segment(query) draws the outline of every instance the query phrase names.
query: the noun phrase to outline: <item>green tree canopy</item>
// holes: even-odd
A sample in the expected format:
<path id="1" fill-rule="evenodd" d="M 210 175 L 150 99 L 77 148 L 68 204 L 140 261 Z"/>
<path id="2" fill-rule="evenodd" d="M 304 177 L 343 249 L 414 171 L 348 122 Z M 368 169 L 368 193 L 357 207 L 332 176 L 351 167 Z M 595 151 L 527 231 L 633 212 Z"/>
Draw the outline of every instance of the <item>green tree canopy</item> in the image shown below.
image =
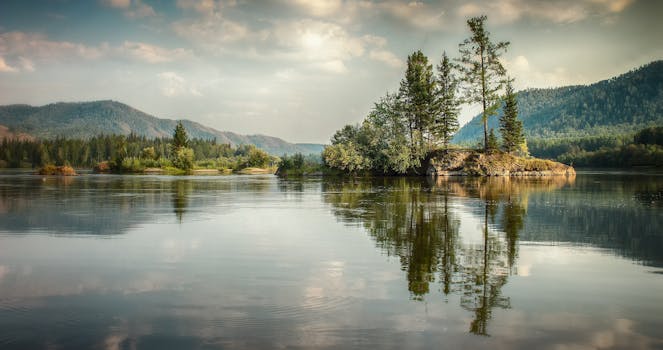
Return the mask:
<path id="1" fill-rule="evenodd" d="M 172 146 L 174 151 L 180 148 L 184 147 L 188 147 L 189 143 L 188 136 L 186 131 L 181 121 L 179 121 L 174 130 L 173 135 L 173 142 Z"/>
<path id="2" fill-rule="evenodd" d="M 438 72 L 437 79 L 436 102 L 436 113 L 432 125 L 432 132 L 442 144 L 447 149 L 453 135 L 459 128 L 458 118 L 459 112 L 459 102 L 456 96 L 457 84 L 457 79 L 454 74 L 452 65 L 445 51 L 437 68 Z"/>
<path id="3" fill-rule="evenodd" d="M 482 118 L 484 133 L 484 148 L 488 150 L 488 118 L 496 112 L 500 98 L 500 92 L 503 88 L 505 83 L 506 70 L 500 61 L 500 56 L 508 49 L 509 42 L 502 41 L 495 43 L 491 41 L 489 32 L 485 30 L 485 22 L 488 17 L 484 16 L 470 18 L 467 22 L 472 35 L 459 44 L 459 49 L 461 57 L 457 60 L 465 101 L 469 103 L 479 103 L 482 107 Z"/>
<path id="4" fill-rule="evenodd" d="M 518 118 L 518 114 L 516 94 L 513 89 L 511 82 L 509 81 L 506 86 L 506 93 L 504 99 L 503 113 L 500 117 L 500 132 L 502 136 L 502 147 L 505 152 L 511 153 L 519 149 L 525 141 L 522 122 Z"/>

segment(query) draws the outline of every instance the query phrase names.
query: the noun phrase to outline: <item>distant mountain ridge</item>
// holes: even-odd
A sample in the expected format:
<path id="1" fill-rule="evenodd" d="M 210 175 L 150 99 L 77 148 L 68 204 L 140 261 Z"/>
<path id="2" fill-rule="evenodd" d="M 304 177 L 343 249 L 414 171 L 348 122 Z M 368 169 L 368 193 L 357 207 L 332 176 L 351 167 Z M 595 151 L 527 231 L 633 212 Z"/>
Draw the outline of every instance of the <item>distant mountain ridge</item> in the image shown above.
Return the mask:
<path id="1" fill-rule="evenodd" d="M 655 61 L 619 76 L 592 84 L 545 89 L 530 89 L 518 92 L 517 96 L 519 113 L 519 118 L 523 121 L 524 131 L 527 138 L 551 138 L 592 136 L 602 134 L 623 134 L 637 131 L 646 127 L 663 125 L 663 61 Z M 468 123 L 461 128 L 454 137 L 454 143 L 475 143 L 483 138 L 483 128 L 479 114 Z M 498 131 L 498 116 L 491 116 L 489 120 L 489 127 Z"/>
<path id="2" fill-rule="evenodd" d="M 12 105 L 0 106 L 0 126 L 6 126 L 9 134 L 20 134 L 38 138 L 50 139 L 62 136 L 74 138 L 86 138 L 101 134 L 120 134 L 127 135 L 132 132 L 136 134 L 150 138 L 171 136 L 177 122 L 176 120 L 158 118 L 119 102 L 106 100 L 87 102 L 60 102 L 42 106 Z M 302 144 L 290 143 L 276 137 L 261 135 L 243 135 L 226 131 L 222 131 L 188 120 L 181 120 L 191 138 L 215 139 L 220 143 L 229 143 L 233 145 L 246 144 L 253 144 L 271 154 L 276 155 L 300 153 L 306 154 L 322 152 L 323 145 L 315 144 Z"/>

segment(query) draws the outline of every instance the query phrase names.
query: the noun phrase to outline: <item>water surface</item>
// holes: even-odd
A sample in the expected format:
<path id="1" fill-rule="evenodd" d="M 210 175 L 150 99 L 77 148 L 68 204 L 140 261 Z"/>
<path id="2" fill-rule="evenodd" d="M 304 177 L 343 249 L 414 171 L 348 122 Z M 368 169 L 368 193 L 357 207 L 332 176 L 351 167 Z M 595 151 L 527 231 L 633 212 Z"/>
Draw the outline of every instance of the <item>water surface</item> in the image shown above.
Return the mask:
<path id="1" fill-rule="evenodd" d="M 281 179 L 271 176 L 188 177 L 86 175 L 69 179 L 16 174 L 0 176 L 0 349 L 137 349 L 378 348 L 594 349 L 598 348 L 663 349 L 663 175 L 649 174 L 587 172 L 574 178 L 522 179 L 472 179 L 378 178 L 357 180 Z"/>

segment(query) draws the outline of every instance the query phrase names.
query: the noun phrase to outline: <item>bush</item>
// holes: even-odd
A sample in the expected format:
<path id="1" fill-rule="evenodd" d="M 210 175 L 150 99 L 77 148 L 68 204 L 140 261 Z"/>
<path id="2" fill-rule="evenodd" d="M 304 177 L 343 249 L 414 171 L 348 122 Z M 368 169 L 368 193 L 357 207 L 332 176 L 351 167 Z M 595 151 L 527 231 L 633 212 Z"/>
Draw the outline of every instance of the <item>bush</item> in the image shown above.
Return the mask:
<path id="1" fill-rule="evenodd" d="M 192 170 L 194 163 L 194 151 L 190 148 L 185 147 L 181 147 L 176 150 L 173 161 L 173 166 L 179 169 L 184 170 Z"/>
<path id="2" fill-rule="evenodd" d="M 107 173 L 111 172 L 111 167 L 108 161 L 104 161 L 95 165 L 93 169 L 94 173 Z"/>
<path id="3" fill-rule="evenodd" d="M 135 157 L 128 157 L 123 159 L 121 164 L 120 166 L 121 172 L 130 172 L 134 173 L 143 172 L 145 168 L 140 159 Z"/>
<path id="4" fill-rule="evenodd" d="M 38 172 L 39 175 L 54 175 L 69 176 L 73 176 L 77 175 L 75 171 L 72 167 L 68 166 L 57 166 L 50 164 L 48 164 L 41 168 Z"/>

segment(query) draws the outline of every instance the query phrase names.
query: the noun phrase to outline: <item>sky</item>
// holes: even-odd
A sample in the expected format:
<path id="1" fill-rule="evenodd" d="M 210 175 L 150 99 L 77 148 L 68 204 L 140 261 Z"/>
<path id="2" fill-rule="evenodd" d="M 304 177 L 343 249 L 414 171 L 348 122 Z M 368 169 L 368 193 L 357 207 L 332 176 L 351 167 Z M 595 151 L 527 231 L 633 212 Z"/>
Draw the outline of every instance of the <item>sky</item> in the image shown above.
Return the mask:
<path id="1" fill-rule="evenodd" d="M 617 0 L 372 1 L 368 0 L 65 0 L 24 1 L 2 0 L 0 4 L 0 104 L 22 103 L 40 105 L 61 101 L 116 100 L 161 118 L 190 119 L 215 128 L 245 134 L 266 134 L 294 142 L 328 143 L 331 135 L 345 124 L 360 123 L 380 96 L 397 91 L 408 54 L 421 49 L 435 65 L 443 53 L 458 57 L 458 44 L 470 34 L 465 21 L 472 16 L 488 15 L 487 27 L 493 40 L 512 43 L 502 59 L 518 89 L 587 84 L 612 77 L 663 57 L 663 1 Z M 460 123 L 467 122 L 479 107 L 464 106 Z"/>

